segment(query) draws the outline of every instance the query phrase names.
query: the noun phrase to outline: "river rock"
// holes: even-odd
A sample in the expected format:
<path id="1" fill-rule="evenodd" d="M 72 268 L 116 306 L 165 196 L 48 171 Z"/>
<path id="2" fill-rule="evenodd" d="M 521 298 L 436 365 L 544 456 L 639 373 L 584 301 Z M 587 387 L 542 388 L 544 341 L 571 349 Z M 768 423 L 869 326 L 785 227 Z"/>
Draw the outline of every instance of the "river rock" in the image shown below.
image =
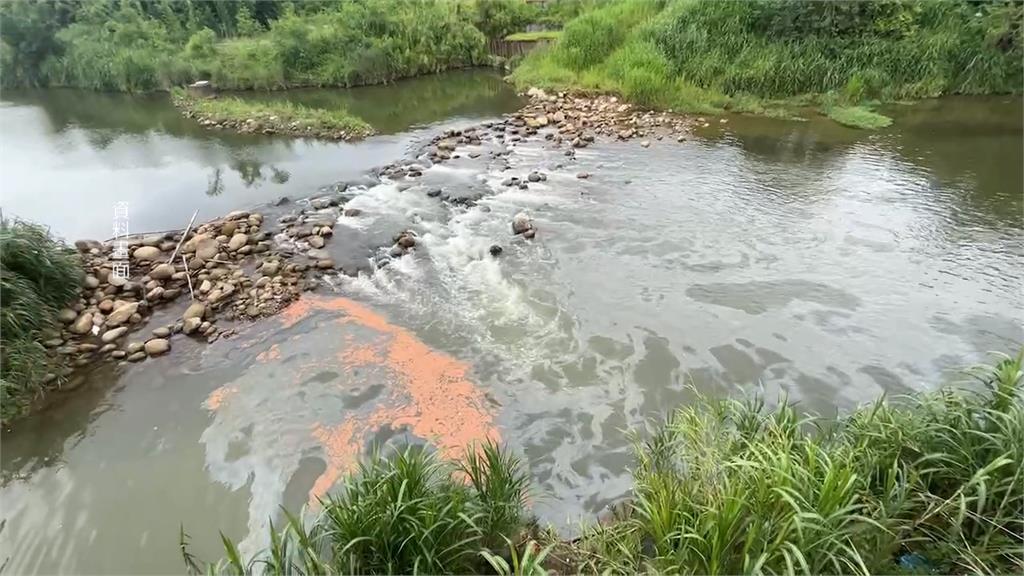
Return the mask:
<path id="1" fill-rule="evenodd" d="M 407 249 L 414 247 L 416 244 L 416 239 L 412 235 L 404 234 L 397 240 L 397 244 L 401 247 Z"/>
<path id="2" fill-rule="evenodd" d="M 219 249 L 219 245 L 215 239 L 207 236 L 197 243 L 195 253 L 196 258 L 204 261 L 213 259 L 217 256 Z"/>
<path id="3" fill-rule="evenodd" d="M 648 148 L 650 146 L 650 142 L 646 140 L 642 141 L 641 140 L 640 146 L 644 148 Z"/>
<path id="4" fill-rule="evenodd" d="M 532 239 L 535 237 L 536 233 L 536 229 L 531 227 L 531 228 L 527 230 L 523 233 L 523 237 L 526 239 Z"/>
<path id="5" fill-rule="evenodd" d="M 323 238 L 319 236 L 310 236 L 307 241 L 313 248 L 323 248 L 325 242 Z"/>
<path id="6" fill-rule="evenodd" d="M 137 351 L 139 352 L 132 353 L 127 356 L 127 361 L 132 362 L 138 362 L 144 360 L 146 357 L 146 353 L 143 351 Z"/>
<path id="7" fill-rule="evenodd" d="M 226 220 L 237 220 L 244 219 L 248 217 L 250 213 L 244 210 L 237 210 L 229 213 L 223 218 Z"/>
<path id="8" fill-rule="evenodd" d="M 102 313 L 107 314 L 111 312 L 114 308 L 114 302 L 109 299 L 104 299 L 98 304 L 98 308 Z"/>
<path id="9" fill-rule="evenodd" d="M 536 172 L 530 172 L 527 178 L 529 182 L 538 182 L 542 179 L 541 178 L 540 174 Z"/>
<path id="10" fill-rule="evenodd" d="M 154 329 L 152 333 L 154 337 L 159 338 L 166 338 L 171 335 L 171 331 L 168 327 L 164 326 L 165 327 L 159 327 Z"/>
<path id="11" fill-rule="evenodd" d="M 152 246 L 142 246 L 134 250 L 133 256 L 136 260 L 143 261 L 150 261 L 155 260 L 160 257 L 162 253 L 159 248 Z"/>
<path id="12" fill-rule="evenodd" d="M 271 276 L 275 275 L 279 272 L 280 268 L 280 261 L 265 261 L 260 269 L 260 272 L 267 276 Z"/>
<path id="13" fill-rule="evenodd" d="M 335 263 L 332 258 L 328 258 L 317 261 L 316 266 L 320 269 L 331 269 L 335 267 Z"/>
<path id="14" fill-rule="evenodd" d="M 108 284 L 115 289 L 120 288 L 128 284 L 128 280 L 124 277 L 111 274 L 108 279 Z"/>
<path id="15" fill-rule="evenodd" d="M 164 287 L 158 286 L 147 292 L 145 297 L 147 301 L 151 301 L 152 302 L 160 299 L 165 291 Z"/>
<path id="16" fill-rule="evenodd" d="M 499 245 L 494 245 L 490 246 L 489 251 L 490 255 L 496 257 L 500 255 L 503 251 L 503 248 Z"/>
<path id="17" fill-rule="evenodd" d="M 201 326 L 202 322 L 201 318 L 197 317 L 191 317 L 184 320 L 182 326 L 182 332 L 187 335 L 191 334 L 197 330 Z"/>
<path id="18" fill-rule="evenodd" d="M 171 278 L 176 271 L 174 266 L 169 263 L 165 263 L 159 265 L 152 269 L 149 273 L 150 278 L 157 280 L 165 280 Z"/>
<path id="19" fill-rule="evenodd" d="M 232 237 L 235 233 L 239 224 L 235 221 L 227 221 L 222 225 L 220 230 L 221 234 L 227 237 Z"/>
<path id="20" fill-rule="evenodd" d="M 145 246 L 158 247 L 164 240 L 164 235 L 153 235 L 142 238 L 142 244 Z"/>
<path id="21" fill-rule="evenodd" d="M 139 342 L 131 342 L 125 348 L 128 354 L 133 354 L 139 352 L 143 350 L 143 343 Z"/>
<path id="22" fill-rule="evenodd" d="M 145 352 L 150 356 L 157 356 L 165 353 L 170 350 L 170 344 L 169 340 L 162 338 L 155 338 L 146 342 L 144 346 Z"/>
<path id="23" fill-rule="evenodd" d="M 79 316 L 73 325 L 70 329 L 73 333 L 81 335 L 87 334 L 92 329 L 93 323 L 93 314 L 86 312 Z"/>
<path id="24" fill-rule="evenodd" d="M 75 321 L 78 315 L 74 310 L 67 308 L 60 310 L 58 315 L 58 319 L 65 324 L 69 324 Z"/>
<path id="25" fill-rule="evenodd" d="M 115 309 L 112 313 L 108 315 L 106 322 L 107 326 L 117 326 L 129 320 L 137 311 L 139 307 L 138 301 L 133 303 L 127 303 Z"/>
<path id="26" fill-rule="evenodd" d="M 98 287 L 100 283 L 97 277 L 91 275 L 87 275 L 84 279 L 84 286 L 89 289 L 94 289 Z"/>
<path id="27" fill-rule="evenodd" d="M 81 252 L 89 252 L 94 249 L 98 250 L 102 252 L 104 247 L 102 243 L 96 240 L 84 239 L 75 241 L 75 245 L 77 249 Z"/>
<path id="28" fill-rule="evenodd" d="M 519 212 L 512 218 L 512 230 L 514 235 L 523 234 L 532 228 L 532 223 L 528 215 L 524 212 Z"/>
<path id="29" fill-rule="evenodd" d="M 233 235 L 228 243 L 228 250 L 233 252 L 246 245 L 248 241 L 248 237 L 247 234 L 241 233 L 237 233 Z"/>
<path id="30" fill-rule="evenodd" d="M 124 335 L 128 331 L 128 327 L 122 326 L 120 327 L 111 329 L 103 333 L 101 340 L 105 343 L 110 343 Z"/>
<path id="31" fill-rule="evenodd" d="M 343 213 L 344 216 L 349 217 L 356 217 L 362 215 L 362 210 L 357 208 L 346 208 Z"/>
<path id="32" fill-rule="evenodd" d="M 122 359 L 126 357 L 127 353 L 123 350 L 114 350 L 110 352 L 110 357 L 114 359 Z"/>
<path id="33" fill-rule="evenodd" d="M 196 301 L 191 304 L 185 311 L 182 316 L 183 320 L 187 320 L 191 318 L 202 318 L 205 314 L 206 308 L 204 303 Z"/>

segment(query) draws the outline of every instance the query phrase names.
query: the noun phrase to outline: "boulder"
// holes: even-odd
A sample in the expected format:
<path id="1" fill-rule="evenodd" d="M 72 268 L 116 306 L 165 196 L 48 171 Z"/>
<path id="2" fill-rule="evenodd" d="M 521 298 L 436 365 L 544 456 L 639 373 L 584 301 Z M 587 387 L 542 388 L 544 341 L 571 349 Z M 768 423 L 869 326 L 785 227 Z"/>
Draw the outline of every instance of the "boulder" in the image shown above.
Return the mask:
<path id="1" fill-rule="evenodd" d="M 202 324 L 202 320 L 197 317 L 192 317 L 184 320 L 182 327 L 182 332 L 187 335 L 194 333 Z"/>
<path id="2" fill-rule="evenodd" d="M 192 318 L 196 318 L 201 319 L 205 314 L 206 308 L 204 303 L 197 301 L 191 304 L 182 315 L 182 318 L 187 321 Z"/>
<path id="3" fill-rule="evenodd" d="M 128 331 L 128 327 L 124 326 L 114 328 L 103 333 L 101 340 L 105 343 L 110 343 L 124 335 Z"/>
<path id="4" fill-rule="evenodd" d="M 145 352 L 150 356 L 157 356 L 165 353 L 170 350 L 170 344 L 169 340 L 162 338 L 155 338 L 146 342 L 144 346 Z"/>
<path id="5" fill-rule="evenodd" d="M 235 233 L 230 239 L 228 243 L 228 250 L 233 252 L 244 246 L 248 243 L 248 238 L 247 234 L 241 233 Z"/>
<path id="6" fill-rule="evenodd" d="M 528 215 L 523 212 L 519 212 L 512 218 L 512 230 L 514 235 L 523 234 L 532 228 L 532 223 Z"/>
<path id="7" fill-rule="evenodd" d="M 91 313 L 86 312 L 79 316 L 73 325 L 70 329 L 73 333 L 81 335 L 87 334 L 92 329 L 93 323 L 93 317 Z"/>
<path id="8" fill-rule="evenodd" d="M 126 303 L 117 308 L 106 318 L 106 326 L 118 326 L 128 321 L 137 311 L 139 307 L 139 302 L 134 302 L 132 303 Z"/>
<path id="9" fill-rule="evenodd" d="M 158 259 L 162 253 L 158 247 L 152 246 L 142 246 L 134 250 L 133 257 L 139 261 L 152 261 Z"/>
<path id="10" fill-rule="evenodd" d="M 174 266 L 168 263 L 164 263 L 153 268 L 149 273 L 150 278 L 157 280 L 165 280 L 170 278 L 176 271 Z"/>

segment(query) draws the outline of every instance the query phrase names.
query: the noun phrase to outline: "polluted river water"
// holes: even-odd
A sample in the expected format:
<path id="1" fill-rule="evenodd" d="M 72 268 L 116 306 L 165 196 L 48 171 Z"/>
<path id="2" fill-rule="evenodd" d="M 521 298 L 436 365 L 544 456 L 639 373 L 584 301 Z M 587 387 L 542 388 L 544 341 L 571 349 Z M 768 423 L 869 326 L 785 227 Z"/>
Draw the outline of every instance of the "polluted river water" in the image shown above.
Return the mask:
<path id="1" fill-rule="evenodd" d="M 629 491 L 630 430 L 701 393 L 719 396 L 762 393 L 770 402 L 785 394 L 808 410 L 830 416 L 878 396 L 931 388 L 957 379 L 954 369 L 983 359 L 989 350 L 1014 350 L 1022 335 L 1022 122 L 1020 99 L 943 99 L 890 110 L 897 123 L 882 132 L 859 132 L 824 121 L 791 122 L 743 117 L 716 118 L 685 141 L 597 142 L 569 157 L 540 138 L 514 144 L 508 157 L 491 155 L 505 146 L 487 139 L 449 162 L 426 167 L 420 179 L 372 178 L 372 168 L 417 155 L 438 131 L 481 122 L 516 109 L 522 103 L 495 75 L 460 73 L 373 89 L 270 95 L 326 106 L 339 101 L 377 125 L 382 135 L 354 145 L 304 142 L 205 131 L 176 119 L 159 100 L 47 92 L 5 97 L 2 134 L 4 212 L 40 220 L 67 237 L 106 236 L 111 202 L 128 199 L 136 230 L 179 229 L 197 207 L 207 218 L 289 196 L 294 210 L 322 187 L 345 181 L 358 215 L 339 217 L 329 249 L 336 260 L 369 261 L 368 248 L 409 227 L 419 235 L 418 248 L 378 269 L 367 266 L 356 277 L 336 273 L 276 316 L 240 326 L 238 336 L 206 346 L 178 337 L 172 354 L 130 366 L 94 365 L 79 388 L 3 433 L 1 558 L 12 573 L 180 573 L 179 530 L 183 525 L 199 558 L 219 558 L 219 530 L 255 552 L 264 544 L 270 519 L 312 504 L 374 447 L 429 441 L 446 458 L 485 438 L 504 442 L 524 458 L 534 481 L 533 508 L 541 519 L 568 534 Z M 539 230 L 533 242 L 512 237 L 509 222 L 525 209 Z M 501 185 L 504 179 L 536 171 L 547 177 L 524 190 Z M 462 206 L 425 193 L 436 188 L 476 201 Z M 209 187 L 220 169 L 222 190 L 208 195 Z M 416 105 L 432 95 L 447 104 Z"/>

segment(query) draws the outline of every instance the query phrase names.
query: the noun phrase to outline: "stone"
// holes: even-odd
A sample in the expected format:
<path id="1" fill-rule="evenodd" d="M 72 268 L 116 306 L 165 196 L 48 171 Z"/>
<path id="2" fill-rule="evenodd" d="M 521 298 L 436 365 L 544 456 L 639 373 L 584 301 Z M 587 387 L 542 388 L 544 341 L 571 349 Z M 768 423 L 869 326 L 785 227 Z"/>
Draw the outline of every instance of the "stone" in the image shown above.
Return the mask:
<path id="1" fill-rule="evenodd" d="M 101 312 L 105 314 L 109 314 L 113 310 L 114 306 L 114 302 L 109 299 L 104 299 L 98 304 L 98 308 Z"/>
<path id="2" fill-rule="evenodd" d="M 499 245 L 494 245 L 490 246 L 489 251 L 490 255 L 496 257 L 500 255 L 503 251 L 503 248 Z"/>
<path id="3" fill-rule="evenodd" d="M 241 210 L 237 210 L 229 213 L 223 218 L 226 220 L 237 220 L 244 219 L 248 217 L 250 213 L 247 211 Z"/>
<path id="4" fill-rule="evenodd" d="M 346 208 L 343 213 L 344 216 L 349 217 L 356 217 L 362 214 L 362 210 L 357 208 Z"/>
<path id="5" fill-rule="evenodd" d="M 185 311 L 182 316 L 183 320 L 188 320 L 191 318 L 197 318 L 201 319 L 205 314 L 206 308 L 204 303 L 196 301 L 191 304 Z"/>
<path id="6" fill-rule="evenodd" d="M 527 178 L 529 182 L 539 182 L 541 179 L 541 175 L 536 172 L 531 172 L 528 176 Z"/>
<path id="7" fill-rule="evenodd" d="M 202 323 L 201 319 L 197 317 L 192 317 L 184 320 L 182 327 L 182 332 L 187 335 L 191 334 L 197 330 Z"/>
<path id="8" fill-rule="evenodd" d="M 235 221 L 228 221 L 223 224 L 220 231 L 223 236 L 232 237 L 235 233 L 239 224 Z"/>
<path id="9" fill-rule="evenodd" d="M 117 326 L 126 322 L 136 313 L 139 307 L 138 301 L 133 303 L 127 303 L 115 308 L 115 310 L 107 316 L 106 324 L 109 326 Z"/>
<path id="10" fill-rule="evenodd" d="M 162 253 L 159 248 L 152 246 L 143 246 L 135 249 L 133 253 L 134 258 L 139 261 L 153 261 L 160 257 Z"/>
<path id="11" fill-rule="evenodd" d="M 160 245 L 164 239 L 163 235 L 154 235 L 142 238 L 142 244 L 145 246 L 156 247 Z"/>
<path id="12" fill-rule="evenodd" d="M 128 327 L 124 326 L 119 327 L 111 329 L 103 333 L 101 340 L 105 343 L 110 343 L 123 336 L 128 331 Z"/>
<path id="13" fill-rule="evenodd" d="M 138 362 L 144 360 L 146 357 L 146 353 L 143 351 L 139 351 L 134 353 L 129 354 L 126 361 L 133 362 Z"/>
<path id="14" fill-rule="evenodd" d="M 523 237 L 526 239 L 532 239 L 535 237 L 536 233 L 536 229 L 534 228 L 530 228 L 523 233 Z"/>
<path id="15" fill-rule="evenodd" d="M 132 354 L 143 350 L 143 343 L 139 342 L 131 342 L 126 346 L 126 350 L 128 354 Z"/>
<path id="16" fill-rule="evenodd" d="M 519 212 L 513 217 L 512 224 L 512 230 L 514 235 L 523 234 L 532 228 L 532 223 L 528 215 L 523 212 Z"/>
<path id="17" fill-rule="evenodd" d="M 121 359 L 126 357 L 127 353 L 123 350 L 114 350 L 110 352 L 110 357 L 114 359 Z"/>
<path id="18" fill-rule="evenodd" d="M 70 329 L 74 334 L 84 335 L 91 331 L 93 324 L 93 315 L 87 312 L 80 315 Z"/>
<path id="19" fill-rule="evenodd" d="M 213 285 L 209 279 L 204 279 L 200 285 L 199 288 L 200 293 L 205 294 L 209 292 L 213 287 Z"/>
<path id="20" fill-rule="evenodd" d="M 59 320 L 64 323 L 67 324 L 74 322 L 78 315 L 73 309 L 65 308 L 60 311 L 58 315 Z"/>
<path id="21" fill-rule="evenodd" d="M 51 348 L 55 348 L 60 346 L 64 343 L 63 339 L 59 338 L 52 338 L 44 342 L 44 346 Z"/>
<path id="22" fill-rule="evenodd" d="M 147 301 L 154 301 L 159 300 L 162 296 L 165 290 L 162 286 L 158 286 L 147 292 L 145 297 Z"/>
<path id="23" fill-rule="evenodd" d="M 280 261 L 265 261 L 260 269 L 260 270 L 264 275 L 271 276 L 275 275 L 279 272 L 280 268 Z"/>
<path id="24" fill-rule="evenodd" d="M 591 175 L 587 172 L 580 172 L 575 176 L 579 179 L 588 179 Z"/>
<path id="25" fill-rule="evenodd" d="M 165 280 L 171 278 L 176 271 L 174 266 L 169 263 L 164 263 L 153 268 L 149 273 L 150 278 L 157 280 Z"/>
<path id="26" fill-rule="evenodd" d="M 170 344 L 169 340 L 162 338 L 155 338 L 146 342 L 144 346 L 145 352 L 150 356 L 157 356 L 165 353 L 170 350 Z"/>
<path id="27" fill-rule="evenodd" d="M 87 275 L 84 280 L 84 286 L 90 289 L 94 289 L 98 287 L 100 283 L 97 277 L 91 275 Z"/>
<path id="28" fill-rule="evenodd" d="M 313 248 L 323 248 L 325 242 L 323 238 L 319 236 L 310 236 L 307 241 Z"/>
<path id="29" fill-rule="evenodd" d="M 335 263 L 334 263 L 333 259 L 328 258 L 321 260 L 317 261 L 316 266 L 320 269 L 331 269 L 335 267 Z"/>
<path id="30" fill-rule="evenodd" d="M 248 235 L 243 233 L 237 233 L 233 235 L 228 243 L 228 250 L 233 252 L 244 246 L 248 243 Z"/>
<path id="31" fill-rule="evenodd" d="M 171 330 L 167 327 L 159 327 L 154 329 L 152 333 L 156 338 L 166 338 L 171 335 Z"/>
<path id="32" fill-rule="evenodd" d="M 645 140 L 640 143 L 641 148 L 642 147 L 647 148 L 650 146 L 650 142 L 646 140 Z"/>
<path id="33" fill-rule="evenodd" d="M 86 239 L 75 241 L 75 245 L 78 250 L 82 252 L 88 252 L 94 249 L 96 249 L 102 252 L 104 247 L 99 241 Z"/>
<path id="34" fill-rule="evenodd" d="M 125 277 L 112 275 L 108 279 L 108 284 L 116 289 L 124 286 L 129 283 Z"/>
<path id="35" fill-rule="evenodd" d="M 206 237 L 199 243 L 197 245 L 195 252 L 195 257 L 203 261 L 209 260 L 215 258 L 217 255 L 219 250 L 219 246 L 215 238 Z"/>
<path id="36" fill-rule="evenodd" d="M 314 260 L 324 260 L 330 258 L 329 252 L 323 249 L 310 249 L 307 253 L 308 257 Z"/>

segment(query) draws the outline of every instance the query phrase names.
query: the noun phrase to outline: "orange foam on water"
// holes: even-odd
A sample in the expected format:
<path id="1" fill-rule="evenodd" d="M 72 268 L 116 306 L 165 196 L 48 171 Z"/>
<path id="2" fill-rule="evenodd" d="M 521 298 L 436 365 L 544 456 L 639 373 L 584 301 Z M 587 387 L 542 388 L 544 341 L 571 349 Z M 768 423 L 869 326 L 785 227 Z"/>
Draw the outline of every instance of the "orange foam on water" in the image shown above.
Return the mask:
<path id="1" fill-rule="evenodd" d="M 406 427 L 415 435 L 431 441 L 445 458 L 454 459 L 461 457 L 466 447 L 488 440 L 499 441 L 500 436 L 487 409 L 484 394 L 469 378 L 470 367 L 465 363 L 427 346 L 407 329 L 389 323 L 385 317 L 348 298 L 307 295 L 288 306 L 278 316 L 284 327 L 290 327 L 319 311 L 342 312 L 341 323 L 357 325 L 380 334 L 380 339 L 368 345 L 355 345 L 350 335 L 345 335 L 343 348 L 335 358 L 347 372 L 355 367 L 371 365 L 384 367 L 391 375 L 390 405 L 378 405 L 368 414 L 353 414 L 340 424 L 328 426 L 318 422 L 312 426 L 311 435 L 323 446 L 327 466 L 310 491 L 311 503 L 324 494 L 344 474 L 353 470 L 364 445 L 373 432 L 386 425 L 394 429 Z M 257 357 L 262 361 L 280 358 L 280 352 L 275 345 Z M 207 406 L 214 410 L 219 407 L 225 393 L 214 401 L 208 399 Z"/>

